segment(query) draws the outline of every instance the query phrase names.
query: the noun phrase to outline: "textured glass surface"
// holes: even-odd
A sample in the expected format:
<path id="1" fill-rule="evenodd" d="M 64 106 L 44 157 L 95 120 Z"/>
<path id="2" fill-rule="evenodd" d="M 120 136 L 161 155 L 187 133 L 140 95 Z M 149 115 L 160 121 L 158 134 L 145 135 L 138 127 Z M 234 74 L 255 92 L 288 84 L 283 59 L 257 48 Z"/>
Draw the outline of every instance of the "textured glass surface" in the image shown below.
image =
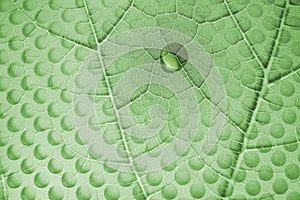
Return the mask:
<path id="1" fill-rule="evenodd" d="M 300 192 L 300 0 L 0 0 L 0 200 L 65 199 L 149 200 L 176 199 L 237 199 L 300 200 Z"/>

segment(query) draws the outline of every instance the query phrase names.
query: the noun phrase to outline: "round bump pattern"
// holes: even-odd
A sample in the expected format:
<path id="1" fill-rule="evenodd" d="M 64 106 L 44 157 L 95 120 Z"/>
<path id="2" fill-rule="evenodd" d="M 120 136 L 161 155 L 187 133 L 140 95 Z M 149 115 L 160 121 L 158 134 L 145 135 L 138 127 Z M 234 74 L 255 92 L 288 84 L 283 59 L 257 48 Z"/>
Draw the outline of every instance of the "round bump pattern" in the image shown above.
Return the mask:
<path id="1" fill-rule="evenodd" d="M 300 97 L 300 78 L 299 67 L 300 45 L 298 37 L 299 21 L 299 4 L 296 0 L 284 1 L 271 0 L 250 2 L 245 0 L 235 2 L 218 0 L 190 1 L 102 1 L 97 3 L 79 0 L 69 1 L 50 0 L 46 5 L 34 0 L 0 0 L 0 63 L 1 67 L 0 84 L 0 199 L 49 199 L 53 200 L 68 199 L 158 199 L 271 199 L 299 200 L 300 160 L 299 146 L 300 128 L 299 119 Z M 110 48 L 100 48 L 102 61 L 98 60 L 82 71 L 95 75 L 102 70 L 108 76 L 99 80 L 96 88 L 90 87 L 92 79 L 78 78 L 82 66 L 97 50 L 97 44 L 105 44 L 124 30 L 151 27 L 158 25 L 188 35 L 207 52 L 217 66 L 225 88 L 226 107 L 221 106 L 221 101 L 210 103 L 214 96 L 221 94 L 209 88 L 207 76 L 200 77 L 188 61 L 178 72 L 184 74 L 188 79 L 170 80 L 170 84 L 139 85 L 145 74 L 155 82 L 155 77 L 163 75 L 145 68 L 133 72 L 137 75 L 128 82 L 118 82 L 133 68 L 144 63 L 159 63 L 161 52 L 151 49 L 143 49 L 123 56 L 110 66 L 106 62 Z M 108 161 L 113 157 L 117 163 L 129 163 L 125 149 L 124 136 L 128 141 L 128 149 L 135 161 L 143 154 L 155 159 L 164 154 L 163 145 L 171 144 L 178 135 L 170 130 L 181 129 L 187 127 L 197 132 L 184 132 L 193 135 L 191 142 L 192 147 L 187 151 L 178 144 L 171 147 L 177 159 L 166 153 L 164 159 L 151 163 L 143 162 L 135 165 L 136 169 L 124 170 Z M 226 117 L 226 123 L 215 147 L 203 157 L 198 155 L 204 151 L 201 147 L 207 133 L 218 113 Z M 159 129 L 165 119 L 171 122 L 153 138 L 149 131 L 146 138 L 137 137 L 143 130 L 127 131 L 136 125 L 146 125 L 152 129 Z M 89 129 L 102 136 L 102 143 L 92 146 L 80 133 L 79 127 L 84 132 Z M 183 117 L 184 110 L 195 111 L 198 105 L 200 112 L 193 125 Z M 194 85 L 181 92 L 186 99 L 186 107 L 182 107 L 175 90 L 186 83 Z M 124 106 L 131 107 L 121 120 L 125 122 L 122 128 L 116 122 L 115 109 L 124 111 Z M 117 100 L 128 97 L 128 101 L 116 108 L 112 106 L 110 95 Z M 75 101 L 74 96 L 82 94 L 83 89 L 87 95 L 85 101 Z M 124 44 L 138 39 L 138 37 L 121 39 Z M 155 171 L 148 169 L 154 163 L 160 168 Z M 115 146 L 117 150 L 114 155 L 107 146 Z M 87 119 L 77 126 L 77 117 Z M 101 147 L 111 155 L 97 151 Z M 145 37 L 142 42 L 146 45 L 149 38 Z M 92 110 L 86 103 L 93 102 Z M 90 115 L 95 109 L 97 117 Z M 126 130 L 123 136 L 119 128 Z M 127 125 L 130 119 L 134 126 Z M 190 99 L 188 93 L 196 95 Z M 94 141 L 100 141 L 95 136 Z"/>

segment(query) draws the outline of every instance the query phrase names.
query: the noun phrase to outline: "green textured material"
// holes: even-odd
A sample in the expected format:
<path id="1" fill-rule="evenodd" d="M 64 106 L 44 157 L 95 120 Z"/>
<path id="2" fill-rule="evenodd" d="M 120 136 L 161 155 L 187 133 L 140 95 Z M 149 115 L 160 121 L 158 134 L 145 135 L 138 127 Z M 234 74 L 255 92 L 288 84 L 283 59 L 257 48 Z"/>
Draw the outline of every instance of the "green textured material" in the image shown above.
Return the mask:
<path id="1" fill-rule="evenodd" d="M 177 199 L 249 199 L 300 200 L 300 0 L 111 0 L 0 0 L 0 200 L 67 199 L 146 200 Z M 129 30 L 136 30 L 148 27 L 163 28 L 181 33 L 196 42 L 210 58 L 202 63 L 213 63 L 221 77 L 221 83 L 225 90 L 226 109 L 222 109 L 212 98 L 219 93 L 211 89 L 207 77 L 199 75 L 197 66 L 192 66 L 193 60 L 186 51 L 179 55 L 168 48 L 156 49 L 148 47 L 122 55 L 108 66 L 104 61 L 109 52 L 99 53 L 102 44 L 107 44 L 112 37 Z M 147 171 L 148 163 L 138 163 L 137 159 L 143 155 L 153 158 L 164 152 L 165 145 L 173 143 L 177 131 L 187 127 L 196 132 L 187 150 L 175 145 L 173 150 L 178 158 L 168 164 L 168 156 L 158 164 L 160 169 Z M 215 144 L 206 152 L 202 148 L 208 131 L 218 116 L 225 117 L 225 124 L 221 128 Z M 139 66 L 147 63 L 159 63 L 169 71 L 171 77 L 179 77 L 183 79 L 169 79 Z M 97 146 L 89 145 L 90 140 L 82 137 L 81 128 L 85 126 L 99 135 L 104 143 Z M 85 73 L 96 74 L 100 68 L 102 75 L 93 91 L 87 90 L 91 80 L 84 78 Z M 85 102 L 75 102 L 77 91 L 92 92 L 86 100 L 95 104 L 92 111 Z M 126 131 L 135 126 L 146 126 L 159 131 L 155 133 L 141 132 L 131 135 Z M 151 81 L 161 76 L 169 85 L 152 82 L 142 85 L 133 85 L 144 79 L 147 72 Z M 192 114 L 196 113 L 194 105 L 199 106 L 199 120 L 193 124 L 193 119 L 187 118 L 183 112 L 190 108 Z M 135 74 L 129 85 L 119 85 L 128 73 Z M 131 163 L 127 171 L 111 162 L 114 158 L 122 164 Z M 111 153 L 109 148 L 100 151 L 96 150 L 100 145 L 116 147 L 116 152 Z M 129 98 L 128 113 L 123 112 L 123 98 Z M 128 38 L 122 42 L 126 45 L 136 38 Z M 165 121 L 164 127 L 156 127 L 159 121 Z M 156 39 L 149 37 L 144 38 L 145 43 Z M 191 92 L 194 98 L 185 97 L 186 92 Z M 79 125 L 77 118 L 88 120 Z M 176 87 L 186 88 L 177 93 Z M 96 119 L 90 117 L 90 113 L 95 113 Z M 97 66 L 89 65 L 91 59 Z M 185 49 L 192 42 L 186 41 Z M 124 89 L 120 95 L 117 88 Z M 202 149 L 206 156 L 201 156 Z M 184 108 L 182 102 L 188 104 Z"/>

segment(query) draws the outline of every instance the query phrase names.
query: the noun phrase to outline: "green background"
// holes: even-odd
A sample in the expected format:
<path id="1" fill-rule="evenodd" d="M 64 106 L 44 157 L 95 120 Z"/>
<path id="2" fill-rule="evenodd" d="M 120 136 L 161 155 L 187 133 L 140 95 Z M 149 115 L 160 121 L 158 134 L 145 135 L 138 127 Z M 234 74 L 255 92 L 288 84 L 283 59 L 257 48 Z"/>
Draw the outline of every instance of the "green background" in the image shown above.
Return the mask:
<path id="1" fill-rule="evenodd" d="M 0 150 L 0 199 L 184 199 L 277 199 L 300 200 L 300 150 L 298 146 L 300 135 L 300 0 L 161 0 L 137 0 L 133 1 L 101 0 L 0 0 Z M 93 159 L 83 150 L 84 142 L 78 138 L 77 129 L 74 123 L 72 101 L 72 87 L 81 66 L 89 55 L 94 52 L 98 45 L 119 32 L 144 27 L 161 27 L 175 30 L 191 37 L 209 53 L 219 70 L 225 87 L 227 106 L 223 113 L 226 117 L 226 122 L 216 146 L 205 159 L 201 159 L 194 151 L 188 151 L 178 160 L 171 165 L 154 172 L 121 172 Z M 126 68 L 141 63 L 153 61 L 153 56 L 148 51 L 138 51 L 118 63 Z M 99 112 L 103 112 L 107 118 L 101 118 L 103 126 L 117 120 L 112 115 L 111 103 L 106 101 Z M 210 98 L 203 95 L 198 98 L 202 108 L 200 114 L 204 116 L 209 112 L 204 108 L 212 106 Z M 107 70 L 106 75 L 112 86 L 118 81 L 118 72 L 115 67 Z M 192 143 L 192 149 L 197 149 L 203 136 L 201 132 Z M 112 143 L 120 141 L 118 133 L 108 135 Z M 207 128 L 212 119 L 204 119 L 200 123 Z M 130 142 L 141 145 L 141 141 L 136 141 L 132 138 L 126 138 Z M 127 72 L 119 70 L 120 74 Z"/>

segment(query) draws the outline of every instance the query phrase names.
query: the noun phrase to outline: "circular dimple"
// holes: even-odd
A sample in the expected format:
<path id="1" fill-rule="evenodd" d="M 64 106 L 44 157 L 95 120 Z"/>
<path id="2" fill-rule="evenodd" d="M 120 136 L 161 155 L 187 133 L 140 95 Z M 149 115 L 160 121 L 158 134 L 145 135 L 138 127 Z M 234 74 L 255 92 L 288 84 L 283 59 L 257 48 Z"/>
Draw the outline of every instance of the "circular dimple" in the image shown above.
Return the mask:
<path id="1" fill-rule="evenodd" d="M 77 116 L 81 117 L 88 116 L 90 112 L 90 111 L 85 102 L 77 102 L 75 106 L 74 111 L 75 112 Z M 106 137 L 107 134 L 107 137 L 112 137 L 110 136 L 111 132 L 106 131 L 105 133 L 104 131 L 104 136 L 102 137 Z"/>
<path id="2" fill-rule="evenodd" d="M 196 183 L 191 186 L 189 191 L 191 196 L 194 198 L 199 199 L 197 198 L 202 198 L 205 194 L 206 193 L 206 189 L 204 185 L 202 184 L 204 183 L 199 182 L 201 183 Z"/>
<path id="3" fill-rule="evenodd" d="M 49 8 L 55 11 L 60 9 L 61 8 L 58 4 L 57 6 L 57 2 L 53 0 L 50 0 L 49 4 Z M 77 8 L 81 7 L 83 6 L 77 6 Z"/>
<path id="4" fill-rule="evenodd" d="M 291 52 L 296 56 L 300 56 L 300 42 L 296 42 L 292 44 L 294 45 L 291 46 Z"/>
<path id="5" fill-rule="evenodd" d="M 27 11 L 32 11 L 38 7 L 37 4 L 38 3 L 34 0 L 25 0 L 23 3 L 23 8 Z"/>
<path id="6" fill-rule="evenodd" d="M 11 50 L 16 51 L 23 47 L 23 41 L 17 37 L 15 36 L 11 38 L 10 38 L 8 42 L 8 46 Z"/>
<path id="7" fill-rule="evenodd" d="M 52 187 L 51 187 L 48 192 L 48 196 L 50 200 L 62 200 L 64 197 L 64 192 L 63 188 L 55 187 L 56 186 Z"/>
<path id="8" fill-rule="evenodd" d="M 13 10 L 9 16 L 9 21 L 13 24 L 15 25 L 23 23 L 26 19 L 22 14 L 22 13 L 17 10 L 14 11 Z"/>
<path id="9" fill-rule="evenodd" d="M 245 163 L 248 167 L 252 168 L 256 167 L 259 163 L 260 160 L 258 152 L 254 152 L 255 151 L 251 152 L 247 152 L 244 156 L 244 159 Z"/>
<path id="10" fill-rule="evenodd" d="M 77 72 L 78 72 L 79 66 L 79 65 L 70 61 L 65 61 L 61 66 L 61 71 L 63 74 L 68 76 L 73 74 Z"/>
<path id="11" fill-rule="evenodd" d="M 171 186 L 164 187 L 161 192 L 162 196 L 166 199 L 168 200 L 170 199 L 174 199 L 177 195 L 177 188 L 173 185 L 169 185 Z"/>
<path id="12" fill-rule="evenodd" d="M 162 181 L 162 177 L 160 173 L 158 172 L 149 172 L 151 173 L 147 173 L 146 178 L 148 184 L 152 186 L 155 186 L 159 185 Z"/>
<path id="13" fill-rule="evenodd" d="M 176 163 L 172 163 L 166 166 L 166 164 L 164 163 L 161 164 L 161 165 L 166 167 L 163 167 L 163 170 L 167 172 L 169 172 L 173 171 L 176 167 Z"/>
<path id="14" fill-rule="evenodd" d="M 254 180 L 252 180 L 248 182 L 245 187 L 246 187 L 246 192 L 250 195 L 254 196 L 260 193 L 261 189 L 261 187 L 258 181 Z"/>
<path id="15" fill-rule="evenodd" d="M 7 50 L 0 50 L 0 64 L 6 64 L 8 62 L 9 58 L 9 56 Z"/>
<path id="16" fill-rule="evenodd" d="M 63 147 L 62 145 L 61 152 L 62 157 L 68 160 L 73 159 L 75 157 L 75 153 L 66 145 L 64 145 Z"/>
<path id="17" fill-rule="evenodd" d="M 283 104 L 282 98 L 278 95 L 274 96 L 272 96 L 270 100 L 270 103 L 268 104 L 271 110 L 272 109 L 274 111 L 278 111 L 282 108 Z"/>
<path id="18" fill-rule="evenodd" d="M 22 96 L 23 96 L 21 92 L 15 89 L 10 90 L 7 94 L 7 100 L 10 104 L 15 105 L 19 103 L 22 98 Z"/>
<path id="19" fill-rule="evenodd" d="M 80 34 L 81 35 L 86 35 L 87 33 L 86 29 L 87 30 L 89 30 L 89 24 L 84 21 L 80 21 L 82 22 L 77 22 L 75 26 L 75 29 L 76 33 Z"/>
<path id="20" fill-rule="evenodd" d="M 263 11 L 260 5 L 256 4 L 253 4 L 249 5 L 247 10 L 250 16 L 256 18 L 260 17 L 263 13 Z"/>
<path id="21" fill-rule="evenodd" d="M 231 166 L 232 162 L 232 158 L 233 159 L 231 155 L 227 153 L 223 154 L 220 154 L 217 159 L 217 163 L 219 167 L 223 169 L 227 169 Z"/>
<path id="22" fill-rule="evenodd" d="M 36 174 L 34 178 L 34 182 L 37 187 L 42 188 L 43 188 L 47 187 L 50 181 L 48 173 L 44 172 L 40 172 Z"/>
<path id="23" fill-rule="evenodd" d="M 297 192 L 292 192 L 287 196 L 287 200 L 299 200 L 300 198 L 300 194 Z"/>
<path id="24" fill-rule="evenodd" d="M 285 123 L 289 124 L 293 124 L 297 119 L 297 115 L 295 111 L 291 109 L 287 109 L 283 111 L 282 115 L 282 119 Z"/>
<path id="25" fill-rule="evenodd" d="M 16 174 L 12 174 L 8 175 L 7 179 L 7 183 L 9 187 L 14 188 L 18 188 L 22 183 L 22 177 L 20 173 Z"/>
<path id="26" fill-rule="evenodd" d="M 268 124 L 271 120 L 271 116 L 269 112 L 258 112 L 256 116 L 256 121 L 257 121 L 263 124 Z"/>
<path id="27" fill-rule="evenodd" d="M 102 187 L 100 186 L 104 185 L 105 181 L 105 176 L 101 174 L 98 172 L 94 172 L 90 174 L 89 179 L 90 185 L 94 186 L 95 187 Z"/>
<path id="28" fill-rule="evenodd" d="M 19 119 L 21 118 L 15 117 L 11 117 L 7 122 L 7 129 L 11 132 L 16 132 L 20 131 L 22 127 L 22 123 L 19 123 L 23 121 Z"/>
<path id="29" fill-rule="evenodd" d="M 278 179 L 276 179 L 272 185 L 272 187 L 275 193 L 279 194 L 283 194 L 287 191 L 288 187 L 288 185 L 286 181 L 284 179 L 280 178 Z"/>
<path id="30" fill-rule="evenodd" d="M 19 76 L 25 72 L 23 64 L 21 63 L 13 62 L 15 63 L 10 64 L 7 71 L 9 76 L 14 78 Z"/>
<path id="31" fill-rule="evenodd" d="M 41 104 L 45 103 L 47 100 L 47 94 L 45 89 L 41 88 L 40 88 L 36 90 L 33 95 L 33 98 L 36 103 Z"/>
<path id="32" fill-rule="evenodd" d="M 63 55 L 59 50 L 58 48 L 51 48 L 53 49 L 49 50 L 48 55 L 49 62 L 50 61 L 55 64 L 59 62 L 63 59 Z"/>
<path id="33" fill-rule="evenodd" d="M 35 200 L 37 195 L 36 190 L 36 188 L 32 187 L 24 187 L 21 192 L 21 199 L 24 200 Z"/>
<path id="34" fill-rule="evenodd" d="M 284 149 L 290 152 L 293 152 L 297 150 L 298 148 L 298 144 L 294 142 L 298 140 L 297 139 L 296 137 L 289 137 L 285 142 L 284 148 L 286 148 Z"/>
<path id="35" fill-rule="evenodd" d="M 57 107 L 58 102 L 53 102 L 49 104 L 47 108 L 48 115 L 53 118 L 55 118 L 59 117 L 61 113 L 61 109 Z"/>
<path id="36" fill-rule="evenodd" d="M 292 180 L 296 179 L 298 178 L 300 174 L 300 170 L 298 166 L 299 165 L 297 165 L 293 163 L 294 164 L 289 164 L 285 169 L 285 173 L 288 178 Z"/>
<path id="37" fill-rule="evenodd" d="M 26 174 L 30 174 L 34 172 L 35 168 L 35 163 L 33 159 L 25 158 L 27 159 L 24 159 L 21 163 L 21 168 L 22 172 Z"/>
<path id="38" fill-rule="evenodd" d="M 73 121 L 72 120 L 70 116 L 66 115 L 66 116 L 62 118 L 60 124 L 61 128 L 65 131 L 70 131 L 74 129 Z"/>
<path id="39" fill-rule="evenodd" d="M 110 186 L 106 187 L 104 191 L 104 195 L 107 200 L 118 200 L 120 197 L 120 192 L 118 188 L 114 186 Z"/>
<path id="40" fill-rule="evenodd" d="M 22 32 L 25 37 L 29 37 L 32 32 L 36 29 L 36 26 L 32 23 L 26 23 L 22 28 Z"/>
<path id="41" fill-rule="evenodd" d="M 66 39 L 62 38 L 61 40 L 61 44 L 64 48 L 68 49 L 72 49 L 70 48 L 74 47 L 74 43 L 71 42 Z"/>
<path id="42" fill-rule="evenodd" d="M 280 91 L 282 95 L 288 97 L 292 96 L 295 92 L 295 88 L 293 84 L 287 81 L 284 81 L 284 83 L 283 81 L 281 85 L 280 83 Z"/>
<path id="43" fill-rule="evenodd" d="M 71 93 L 66 90 L 62 90 L 60 95 L 60 99 L 64 102 L 67 103 L 71 103 L 72 101 L 72 97 Z"/>
<path id="44" fill-rule="evenodd" d="M 293 61 L 289 56 L 285 55 L 285 56 L 280 58 L 279 62 L 279 66 L 284 70 L 290 70 L 293 65 Z"/>
<path id="45" fill-rule="evenodd" d="M 284 134 L 285 131 L 284 126 L 283 126 L 279 123 L 275 123 L 277 124 L 272 124 L 270 128 L 270 134 L 275 138 L 281 138 Z"/>
<path id="46" fill-rule="evenodd" d="M 272 163 L 276 166 L 280 166 L 284 165 L 284 164 L 286 161 L 286 157 L 284 153 L 280 150 L 275 150 L 272 155 L 271 158 Z"/>
<path id="47" fill-rule="evenodd" d="M 83 48 L 76 48 L 75 53 L 74 52 L 75 57 L 78 61 L 82 61 L 86 59 L 86 58 L 89 54 L 89 51 L 87 51 Z"/>
<path id="48" fill-rule="evenodd" d="M 189 183 L 191 179 L 191 176 L 189 172 L 187 171 L 177 171 L 175 174 L 175 181 L 180 185 L 185 185 Z"/>
<path id="49" fill-rule="evenodd" d="M 121 172 L 120 172 L 118 176 L 118 182 L 121 186 L 126 187 L 130 186 L 135 180 L 135 175 L 131 173 L 123 172 L 125 173 Z"/>
<path id="50" fill-rule="evenodd" d="M 76 18 L 76 14 L 77 16 L 76 12 L 72 12 L 72 11 L 71 9 L 67 9 L 63 11 L 61 15 L 62 20 L 66 22 L 71 22 L 75 20 Z"/>
<path id="51" fill-rule="evenodd" d="M 48 45 L 46 44 L 48 44 L 47 40 L 48 36 L 46 35 L 41 35 L 37 37 L 36 38 L 34 43 L 36 48 L 42 50 L 46 49 Z"/>
<path id="52" fill-rule="evenodd" d="M 232 83 L 231 87 L 228 88 L 228 95 L 233 98 L 236 99 L 237 99 L 242 95 L 243 91 L 241 86 L 236 84 L 233 85 Z"/>
<path id="53" fill-rule="evenodd" d="M 50 151 L 52 150 L 48 149 L 50 148 L 44 147 L 40 144 L 39 143 L 36 147 L 35 145 L 34 151 L 33 153 L 36 158 L 40 160 L 44 160 L 45 159 L 49 156 L 50 156 L 51 152 Z"/>
<path id="54" fill-rule="evenodd" d="M 65 172 L 62 176 L 61 181 L 64 186 L 68 188 L 71 188 L 75 186 L 77 182 L 76 175 L 74 174 L 69 172 Z"/>
<path id="55" fill-rule="evenodd" d="M 92 195 L 91 190 L 85 186 L 79 186 L 81 187 L 77 188 L 76 193 L 76 197 L 80 200 L 87 200 L 91 199 Z"/>
<path id="56" fill-rule="evenodd" d="M 47 75 L 51 74 L 53 67 L 53 65 L 48 62 L 42 61 L 40 63 L 39 61 L 36 65 L 35 63 L 34 70 L 34 72 L 36 75 L 41 77 Z"/>
<path id="57" fill-rule="evenodd" d="M 267 165 L 263 165 L 265 166 L 260 167 L 258 171 L 258 175 L 261 180 L 265 181 L 269 181 L 273 176 L 273 171 L 271 167 Z"/>
<path id="58" fill-rule="evenodd" d="M 10 36 L 11 31 L 11 27 L 7 24 L 3 23 L 5 24 L 0 24 L 0 38 L 6 38 L 9 34 Z"/>
<path id="59" fill-rule="evenodd" d="M 80 159 L 77 159 L 75 164 L 76 170 L 80 173 L 86 173 L 90 170 L 91 166 L 91 164 L 88 160 L 83 158 L 78 158 Z"/>
<path id="60" fill-rule="evenodd" d="M 35 140 L 35 136 L 34 132 L 30 131 L 26 131 L 28 130 L 24 131 L 21 135 L 20 139 L 23 145 L 28 146 L 29 146 L 33 145 Z"/>
<path id="61" fill-rule="evenodd" d="M 58 160 L 54 158 L 52 158 L 48 163 L 48 169 L 51 173 L 56 174 L 60 173 L 61 172 L 63 168 L 63 164 Z"/>
<path id="62" fill-rule="evenodd" d="M 53 128 L 53 124 L 51 123 L 53 123 L 49 117 L 38 117 L 34 119 L 33 125 L 35 130 L 39 132 L 45 131 L 45 130 Z"/>
<path id="63" fill-rule="evenodd" d="M 239 182 L 243 182 L 245 180 L 246 176 L 246 172 L 241 170 L 239 171 L 238 171 L 236 176 L 235 177 L 235 181 Z"/>
<path id="64" fill-rule="evenodd" d="M 218 175 L 211 170 L 208 169 L 204 172 L 203 177 L 204 181 L 209 184 L 213 184 L 213 183 L 217 182 L 218 178 Z"/>
<path id="65" fill-rule="evenodd" d="M 220 139 L 222 141 L 226 141 L 231 137 L 232 131 L 229 127 L 226 127 L 220 136 L 219 140 Z"/>
<path id="66" fill-rule="evenodd" d="M 195 157 L 190 159 L 189 160 L 189 165 L 191 169 L 196 170 L 200 170 L 204 167 L 204 163 L 197 157 Z"/>
<path id="67" fill-rule="evenodd" d="M 59 132 L 57 131 L 53 131 L 55 130 L 51 131 L 48 133 L 47 139 L 48 143 L 55 146 L 61 144 L 62 142 L 62 138 Z"/>
<path id="68" fill-rule="evenodd" d="M 15 144 L 10 145 L 7 149 L 7 154 L 8 158 L 12 160 L 16 160 L 20 158 L 22 154 L 22 149 L 19 145 Z"/>

